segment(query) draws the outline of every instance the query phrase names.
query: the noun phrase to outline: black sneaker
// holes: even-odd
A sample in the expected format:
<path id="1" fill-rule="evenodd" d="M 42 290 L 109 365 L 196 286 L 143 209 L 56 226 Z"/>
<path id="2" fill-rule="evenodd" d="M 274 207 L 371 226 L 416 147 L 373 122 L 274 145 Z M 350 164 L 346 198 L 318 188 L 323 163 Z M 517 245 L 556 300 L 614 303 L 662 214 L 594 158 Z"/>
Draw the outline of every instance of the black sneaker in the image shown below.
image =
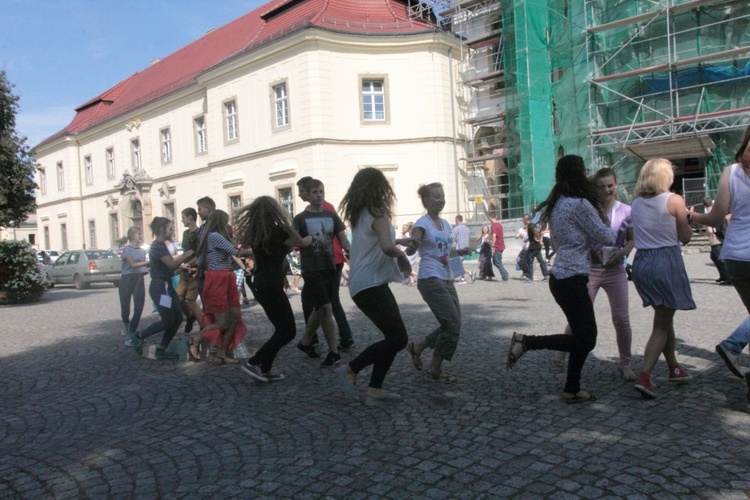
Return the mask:
<path id="1" fill-rule="evenodd" d="M 195 321 L 195 317 L 191 316 L 191 317 L 187 319 L 184 331 L 184 333 L 188 333 L 192 332 Z"/>
<path id="2" fill-rule="evenodd" d="M 301 342 L 297 344 L 297 348 L 307 355 L 310 358 L 319 358 L 320 356 L 316 349 L 313 345 L 305 346 L 304 346 Z"/>
<path id="3" fill-rule="evenodd" d="M 353 339 L 348 339 L 346 340 L 342 340 L 338 346 L 338 350 L 344 352 L 348 351 L 354 348 L 355 346 Z"/>
<path id="4" fill-rule="evenodd" d="M 340 362 L 341 358 L 340 354 L 332 351 L 330 351 L 325 359 L 321 364 L 321 368 L 328 368 L 332 367 L 336 365 Z"/>

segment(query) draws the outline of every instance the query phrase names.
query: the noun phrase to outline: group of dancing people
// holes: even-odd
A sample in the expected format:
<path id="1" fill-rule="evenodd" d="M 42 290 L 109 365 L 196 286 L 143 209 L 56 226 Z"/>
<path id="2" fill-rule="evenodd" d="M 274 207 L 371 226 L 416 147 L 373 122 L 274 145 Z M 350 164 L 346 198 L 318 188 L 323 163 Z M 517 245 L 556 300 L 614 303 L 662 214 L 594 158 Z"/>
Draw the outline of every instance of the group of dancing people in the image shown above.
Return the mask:
<path id="1" fill-rule="evenodd" d="M 326 201 L 323 182 L 308 177 L 299 187 L 309 205 L 293 219 L 273 198 L 263 195 L 238 211 L 233 241 L 226 232 L 230 218 L 207 197 L 198 201 L 198 214 L 205 223 L 199 229 L 187 208 L 182 221 L 189 227 L 183 239 L 184 254 L 172 257 L 163 242 L 173 236 L 172 222 L 157 216 L 150 226 L 155 236 L 146 265 L 140 230 L 128 231 L 130 244 L 123 252 L 123 285 L 132 291 L 147 268 L 151 274 L 149 292 L 161 319 L 143 330 L 134 330 L 135 317 L 127 324 L 136 353 L 142 351 L 143 339 L 163 330 L 156 357 L 169 359 L 168 346 L 183 319 L 183 310 L 198 320 L 202 330 L 188 341 L 191 360 L 201 360 L 200 342 L 214 342 L 221 362 L 237 362 L 230 355 L 245 336 L 234 273 L 234 258 L 252 255 L 256 267 L 250 289 L 275 329 L 273 335 L 240 368 L 260 384 L 284 379 L 284 375 L 272 369 L 277 354 L 296 337 L 296 322 L 286 291 L 285 260 L 292 247 L 300 249 L 306 329 L 297 347 L 311 358 L 319 357 L 316 346 L 317 330 L 321 327 L 328 351 L 320 367 L 333 367 L 345 394 L 359 399 L 358 376 L 366 367 L 373 366 L 363 397 L 376 402 L 396 400 L 398 396 L 382 387 L 397 353 L 405 348 L 415 369 L 425 373 L 426 380 L 445 384 L 458 380 L 443 367 L 454 358 L 461 332 L 461 308 L 449 262 L 453 240 L 450 223 L 441 217 L 446 196 L 440 183 L 425 184 L 417 190 L 426 213 L 397 239 L 392 222 L 396 194 L 380 170 L 365 167 L 356 174 L 341 203 L 342 220 Z M 750 223 L 750 127 L 732 164 L 722 175 L 713 209 L 706 215 L 688 210 L 682 197 L 669 191 L 674 179 L 672 164 L 666 159 L 647 160 L 638 177 L 632 208 L 617 200 L 617 178 L 613 170 L 604 168 L 588 179 L 582 157 L 566 155 L 557 162 L 554 187 L 539 208 L 541 225 L 551 231 L 556 260 L 548 275 L 551 294 L 569 321 L 565 332 L 553 335 L 512 334 L 506 364 L 510 370 L 528 350 L 558 350 L 555 362 L 562 367 L 568 352 L 567 375 L 561 398 L 568 404 L 595 401 L 597 396 L 581 387 L 581 375 L 586 359 L 597 343 L 597 325 L 592 302 L 602 288 L 608 296 L 620 357 L 619 370 L 645 398 L 657 397 L 651 375 L 661 354 L 666 358 L 669 382 L 684 383 L 692 378 L 675 358 L 674 312 L 696 308 L 679 246 L 691 241 L 691 223 L 716 225 L 731 211 L 722 259 L 737 291 L 750 312 L 750 252 L 740 241 Z M 384 335 L 343 366 L 340 351 L 354 346 L 350 332 L 336 341 L 334 310 L 341 270 L 334 259 L 334 240 L 349 260 L 348 288 L 354 303 Z M 389 283 L 412 279 L 412 256 L 420 255 L 416 286 L 438 323 L 434 331 L 411 342 Z M 633 281 L 644 306 L 654 310 L 653 326 L 638 375 L 632 367 L 632 334 L 628 313 L 628 281 L 624 263 L 634 247 Z M 739 355 L 750 339 L 749 319 L 715 349 L 735 375 L 750 378 L 739 365 Z M 497 249 L 496 227 L 480 234 L 481 244 Z M 185 278 L 175 291 L 170 278 L 179 270 Z M 502 250 L 497 248 L 503 280 L 508 273 L 502 266 Z M 423 354 L 431 350 L 431 360 L 423 365 Z M 203 311 L 194 303 L 200 293 Z M 349 223 L 351 243 L 344 222 Z"/>
<path id="2" fill-rule="evenodd" d="M 570 354 L 563 396 L 565 403 L 596 401 L 596 395 L 581 388 L 581 372 L 588 355 L 596 345 L 597 325 L 592 302 L 602 287 L 609 297 L 620 357 L 619 367 L 625 379 L 635 380 L 635 388 L 645 399 L 657 398 L 652 373 L 662 353 L 668 366 L 668 381 L 675 383 L 685 383 L 693 377 L 678 363 L 675 352 L 674 314 L 678 310 L 696 309 L 681 252 L 681 244 L 688 244 L 692 235 L 691 223 L 719 226 L 726 217 L 731 216 L 720 257 L 732 282 L 746 307 L 750 313 L 750 251 L 745 243 L 750 233 L 750 130 L 749 127 L 735 156 L 735 163 L 725 169 L 719 181 L 716 199 L 710 212 L 701 215 L 686 207 L 683 197 L 669 191 L 674 180 L 673 167 L 667 159 L 653 159 L 646 162 L 638 176 L 632 208 L 618 202 L 614 198 L 617 187 L 615 173 L 609 169 L 599 170 L 592 179 L 587 179 L 582 157 L 566 156 L 560 159 L 556 168 L 556 183 L 546 201 L 540 205 L 541 221 L 552 229 L 552 242 L 557 255 L 549 280 L 550 291 L 568 320 L 568 326 L 564 334 L 538 336 L 513 333 L 507 355 L 507 368 L 512 369 L 523 354 L 531 350 L 547 349 L 564 353 L 555 360 L 562 365 L 565 352 Z M 646 345 L 640 373 L 636 375 L 631 366 L 630 348 L 632 336 L 628 315 L 627 277 L 623 260 L 633 248 L 637 249 L 632 266 L 633 280 L 644 307 L 651 307 L 654 312 L 652 331 Z M 740 367 L 740 354 L 750 340 L 750 317 L 746 319 L 730 336 L 715 348 L 733 375 L 745 379 L 750 389 L 750 374 Z"/>

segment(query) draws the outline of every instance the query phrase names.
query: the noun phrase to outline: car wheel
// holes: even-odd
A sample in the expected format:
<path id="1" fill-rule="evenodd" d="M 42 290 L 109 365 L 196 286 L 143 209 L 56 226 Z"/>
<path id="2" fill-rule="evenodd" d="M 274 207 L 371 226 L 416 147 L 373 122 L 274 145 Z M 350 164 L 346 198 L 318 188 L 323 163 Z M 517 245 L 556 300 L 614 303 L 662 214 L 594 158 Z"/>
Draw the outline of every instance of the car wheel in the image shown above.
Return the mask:
<path id="1" fill-rule="evenodd" d="M 76 288 L 76 289 L 81 290 L 89 288 L 89 284 L 84 282 L 83 278 L 80 274 L 76 274 L 74 277 L 74 281 Z"/>
<path id="2" fill-rule="evenodd" d="M 113 283 L 114 287 L 119 288 L 120 282 L 121 281 L 114 281 Z"/>

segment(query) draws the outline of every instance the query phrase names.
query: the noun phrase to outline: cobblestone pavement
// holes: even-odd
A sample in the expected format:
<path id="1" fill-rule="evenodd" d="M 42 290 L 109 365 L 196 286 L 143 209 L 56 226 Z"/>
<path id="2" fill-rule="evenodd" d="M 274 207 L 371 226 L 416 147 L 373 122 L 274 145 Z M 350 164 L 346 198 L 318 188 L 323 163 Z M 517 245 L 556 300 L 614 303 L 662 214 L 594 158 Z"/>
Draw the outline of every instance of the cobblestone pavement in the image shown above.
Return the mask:
<path id="1" fill-rule="evenodd" d="M 522 283 L 514 271 L 511 282 L 479 282 L 458 287 L 465 322 L 458 352 L 446 369 L 460 378 L 456 384 L 431 384 L 414 370 L 406 353 L 399 354 L 385 384 L 404 399 L 384 407 L 346 400 L 336 383 L 335 376 L 290 346 L 282 351 L 274 367 L 288 378 L 275 384 L 255 385 L 234 366 L 162 361 L 136 356 L 120 337 L 116 289 L 102 284 L 85 291 L 60 286 L 48 292 L 40 304 L 1 308 L 0 363 L 2 370 L 0 424 L 0 497 L 229 497 L 248 495 L 258 498 L 381 497 L 394 498 L 601 497 L 746 498 L 750 489 L 750 419 L 744 382 L 731 376 L 713 349 L 746 315 L 734 288 L 715 285 L 716 272 L 706 254 L 685 255 L 698 310 L 676 313 L 679 359 L 695 378 L 688 386 L 670 386 L 663 358 L 655 370 L 659 399 L 646 401 L 617 373 L 615 337 L 605 296 L 598 299 L 599 341 L 583 372 L 583 386 L 600 397 L 596 403 L 566 406 L 561 400 L 563 373 L 552 368 L 550 352 L 529 352 L 511 373 L 505 371 L 505 357 L 511 332 L 548 333 L 563 331 L 563 317 L 544 283 Z M 418 338 L 436 325 L 416 288 L 393 284 L 411 337 Z M 631 290 L 635 367 L 639 367 L 652 316 Z M 358 349 L 343 355 L 347 359 L 381 336 L 342 291 Z M 258 306 L 242 311 L 250 329 L 250 346 L 270 336 L 270 326 Z M 301 321 L 299 295 L 291 299 Z"/>

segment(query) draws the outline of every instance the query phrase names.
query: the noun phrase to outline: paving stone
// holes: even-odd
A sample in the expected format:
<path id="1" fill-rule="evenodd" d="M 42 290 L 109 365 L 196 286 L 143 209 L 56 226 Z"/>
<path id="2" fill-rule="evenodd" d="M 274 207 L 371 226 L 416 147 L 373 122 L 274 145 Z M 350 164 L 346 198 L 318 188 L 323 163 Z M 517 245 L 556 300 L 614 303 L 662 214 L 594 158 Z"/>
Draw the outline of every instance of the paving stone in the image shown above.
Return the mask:
<path id="1" fill-rule="evenodd" d="M 1 308 L 0 355 L 3 381 L 0 385 L 0 497 L 135 497 L 373 498 L 646 498 L 747 498 L 750 425 L 745 383 L 729 375 L 713 347 L 748 315 L 733 288 L 714 285 L 716 272 L 705 254 L 684 256 L 698 310 L 675 314 L 678 358 L 695 377 L 688 386 L 676 387 L 668 383 L 665 362 L 660 359 L 654 372 L 659 398 L 645 402 L 617 373 L 617 346 L 606 297 L 596 299 L 599 339 L 584 368 L 582 384 L 600 398 L 593 404 L 565 405 L 560 398 L 565 374 L 551 367 L 552 352 L 529 352 L 510 373 L 503 366 L 511 331 L 540 334 L 562 332 L 565 319 L 543 283 L 479 282 L 458 288 L 464 323 L 456 356 L 445 368 L 460 380 L 448 385 L 426 383 L 404 352 L 397 356 L 384 385 L 404 398 L 389 408 L 345 401 L 330 370 L 322 370 L 291 346 L 282 349 L 274 367 L 288 376 L 283 382 L 258 386 L 233 366 L 162 362 L 137 356 L 122 344 L 119 327 L 117 289 L 95 285 L 86 291 L 56 286 L 39 304 Z M 411 340 L 421 337 L 438 325 L 415 288 L 392 285 Z M 382 336 L 342 290 L 342 299 L 358 348 L 343 355 L 345 363 Z M 630 287 L 634 366 L 639 367 L 654 315 L 642 306 L 631 283 Z M 242 310 L 249 329 L 247 343 L 253 350 L 272 335 L 272 328 L 259 307 Z M 292 297 L 299 335 L 303 328 L 299 295 Z M 155 319 L 147 310 L 141 325 L 145 326 Z M 722 315 L 721 325 L 714 320 L 716 310 Z M 180 332 L 174 342 L 183 342 L 186 336 Z M 365 385 L 370 369 L 360 375 Z"/>

